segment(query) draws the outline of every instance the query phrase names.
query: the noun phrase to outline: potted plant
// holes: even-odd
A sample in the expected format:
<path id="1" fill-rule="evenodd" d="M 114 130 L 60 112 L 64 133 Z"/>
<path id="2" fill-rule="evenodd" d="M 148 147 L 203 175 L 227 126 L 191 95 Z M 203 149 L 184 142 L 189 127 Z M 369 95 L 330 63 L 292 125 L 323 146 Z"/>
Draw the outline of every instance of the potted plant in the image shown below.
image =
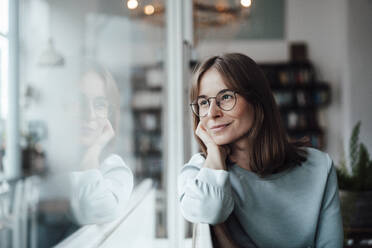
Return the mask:
<path id="1" fill-rule="evenodd" d="M 361 123 L 360 121 L 354 126 L 349 143 L 349 158 L 347 162 L 344 157 L 341 161 L 340 165 L 336 169 L 338 178 L 338 182 L 340 191 L 341 207 L 343 218 L 343 222 L 345 230 L 345 237 L 354 232 L 368 232 L 372 237 L 372 161 L 365 145 L 359 141 L 359 136 Z"/>

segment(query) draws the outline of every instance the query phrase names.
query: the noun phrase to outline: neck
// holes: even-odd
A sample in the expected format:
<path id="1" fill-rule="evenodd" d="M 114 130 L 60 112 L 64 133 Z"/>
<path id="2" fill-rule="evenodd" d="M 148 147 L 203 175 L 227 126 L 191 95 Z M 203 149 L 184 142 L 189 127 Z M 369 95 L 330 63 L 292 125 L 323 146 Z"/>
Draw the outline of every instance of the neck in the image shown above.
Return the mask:
<path id="1" fill-rule="evenodd" d="M 251 171 L 250 164 L 250 149 L 252 145 L 252 142 L 250 138 L 246 137 L 245 138 L 237 141 L 231 144 L 231 154 L 229 155 L 229 159 L 240 167 L 247 170 Z"/>

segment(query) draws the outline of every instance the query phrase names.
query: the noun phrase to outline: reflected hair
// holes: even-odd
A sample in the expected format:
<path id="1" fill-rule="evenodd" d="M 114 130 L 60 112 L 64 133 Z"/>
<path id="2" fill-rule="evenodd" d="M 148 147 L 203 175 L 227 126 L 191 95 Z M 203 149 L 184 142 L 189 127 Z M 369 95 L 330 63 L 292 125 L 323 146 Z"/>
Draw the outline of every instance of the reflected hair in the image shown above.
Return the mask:
<path id="1" fill-rule="evenodd" d="M 250 169 L 261 177 L 277 173 L 301 164 L 302 162 L 306 161 L 307 153 L 304 147 L 309 145 L 308 140 L 304 138 L 300 140 L 291 140 L 288 135 L 282 123 L 279 110 L 268 82 L 263 72 L 255 62 L 247 56 L 239 53 L 231 53 L 218 56 L 214 56 L 197 65 L 194 70 L 192 84 L 190 92 L 190 98 L 191 102 L 195 101 L 199 94 L 201 80 L 208 70 L 215 69 L 221 76 L 228 88 L 235 91 L 249 103 L 251 104 L 254 110 L 254 119 L 252 127 L 247 135 L 252 141 L 252 145 L 249 149 Z M 204 155 L 208 155 L 206 147 L 197 135 L 194 136 L 199 144 Z M 201 119 L 197 115 L 193 114 L 193 125 L 194 133 Z"/>
<path id="2" fill-rule="evenodd" d="M 93 60 L 89 59 L 85 59 L 83 66 L 83 70 L 82 75 L 92 72 L 96 73 L 101 79 L 104 84 L 106 96 L 109 103 L 112 114 L 108 117 L 111 123 L 116 134 L 117 134 L 119 126 L 120 116 L 120 96 L 118 87 L 116 82 L 113 76 L 109 70 L 99 63 Z"/>
<path id="3" fill-rule="evenodd" d="M 105 158 L 110 154 L 118 149 L 115 144 L 116 138 L 119 134 L 120 110 L 120 95 L 119 91 L 118 86 L 113 76 L 109 70 L 105 67 L 96 61 L 91 59 L 85 58 L 83 62 L 82 69 L 82 76 L 90 72 L 96 73 L 101 79 L 104 84 L 105 91 L 110 107 L 111 113 L 108 118 L 112 126 L 115 133 L 114 137 L 106 146 L 102 152 L 101 158 Z"/>

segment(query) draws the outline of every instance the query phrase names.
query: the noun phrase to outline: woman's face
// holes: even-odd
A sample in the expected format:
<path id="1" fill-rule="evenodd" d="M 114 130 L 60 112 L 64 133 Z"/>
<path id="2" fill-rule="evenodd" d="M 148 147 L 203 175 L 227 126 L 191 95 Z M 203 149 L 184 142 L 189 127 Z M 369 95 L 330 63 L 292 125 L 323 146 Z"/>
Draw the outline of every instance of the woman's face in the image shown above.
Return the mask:
<path id="1" fill-rule="evenodd" d="M 80 83 L 80 87 L 81 95 L 80 97 L 82 114 L 81 125 L 81 135 L 80 139 L 83 146 L 91 146 L 99 137 L 102 134 L 106 118 L 107 120 L 108 106 L 108 101 L 106 96 L 105 87 L 103 80 L 100 75 L 92 71 L 85 74 L 82 79 Z"/>
<path id="2" fill-rule="evenodd" d="M 236 93 L 237 102 L 233 109 L 226 111 L 223 110 L 218 107 L 214 99 L 210 99 L 210 107 L 207 116 L 199 118 L 208 133 L 217 145 L 224 145 L 233 143 L 246 136 L 252 126 L 254 119 L 254 113 L 252 105 L 246 101 L 243 97 Z M 204 95 L 208 98 L 216 96 L 221 90 L 228 89 L 219 72 L 216 69 L 212 68 L 205 72 L 200 82 L 199 96 Z"/>

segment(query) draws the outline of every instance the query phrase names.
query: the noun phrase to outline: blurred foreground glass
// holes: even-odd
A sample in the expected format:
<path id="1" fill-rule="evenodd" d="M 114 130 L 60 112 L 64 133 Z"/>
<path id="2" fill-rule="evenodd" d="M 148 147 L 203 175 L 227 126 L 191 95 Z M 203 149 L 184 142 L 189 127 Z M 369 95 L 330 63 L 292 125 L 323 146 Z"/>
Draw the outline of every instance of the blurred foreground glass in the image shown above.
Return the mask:
<path id="1" fill-rule="evenodd" d="M 21 52 L 21 84 L 22 126 L 25 137 L 23 144 L 24 150 L 44 153 L 42 170 L 35 170 L 39 163 L 32 159 L 26 159 L 28 175 L 40 174 L 40 199 L 38 211 L 38 238 L 37 247 L 51 247 L 68 237 L 78 229 L 88 224 L 107 224 L 122 218 L 132 200 L 131 193 L 145 178 L 151 178 L 157 185 L 155 199 L 146 204 L 146 209 L 141 210 L 143 216 L 150 213 L 143 226 L 139 226 L 137 221 L 128 219 L 125 225 L 138 227 L 135 232 L 121 233 L 121 243 L 136 243 L 136 239 L 151 242 L 157 237 L 166 237 L 165 218 L 165 189 L 163 179 L 162 107 L 164 29 L 161 23 L 157 25 L 140 19 L 133 19 L 123 1 L 106 1 L 100 0 L 88 1 L 56 1 L 22 0 L 20 18 L 21 43 L 25 45 Z M 40 135 L 28 128 L 34 122 L 42 123 L 46 130 L 44 135 Z M 63 59 L 64 63 L 59 63 L 51 58 Z M 148 235 L 137 231 L 149 230 Z M 49 46 L 48 40 L 53 40 L 53 47 Z M 103 233 L 97 233 L 96 237 Z"/>

